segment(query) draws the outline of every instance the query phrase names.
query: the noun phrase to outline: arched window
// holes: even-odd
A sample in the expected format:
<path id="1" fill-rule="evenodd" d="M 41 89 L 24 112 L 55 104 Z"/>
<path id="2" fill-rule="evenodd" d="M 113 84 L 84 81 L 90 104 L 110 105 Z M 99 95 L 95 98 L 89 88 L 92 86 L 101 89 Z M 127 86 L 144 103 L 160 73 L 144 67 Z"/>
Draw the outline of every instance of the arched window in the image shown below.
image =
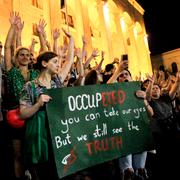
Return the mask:
<path id="1" fill-rule="evenodd" d="M 61 9 L 65 7 L 65 0 L 60 0 L 61 8 Z"/>
<path id="2" fill-rule="evenodd" d="M 42 9 L 42 5 L 41 0 L 32 0 L 32 5 L 38 8 Z"/>
<path id="3" fill-rule="evenodd" d="M 66 17 L 66 13 L 63 11 L 61 11 L 61 15 L 63 23 L 63 24 L 67 24 L 68 23 L 69 26 L 73 28 L 74 28 L 74 24 L 73 17 L 71 15 L 67 15 L 67 20 Z M 68 22 L 66 22 L 66 21 L 67 21 Z"/>

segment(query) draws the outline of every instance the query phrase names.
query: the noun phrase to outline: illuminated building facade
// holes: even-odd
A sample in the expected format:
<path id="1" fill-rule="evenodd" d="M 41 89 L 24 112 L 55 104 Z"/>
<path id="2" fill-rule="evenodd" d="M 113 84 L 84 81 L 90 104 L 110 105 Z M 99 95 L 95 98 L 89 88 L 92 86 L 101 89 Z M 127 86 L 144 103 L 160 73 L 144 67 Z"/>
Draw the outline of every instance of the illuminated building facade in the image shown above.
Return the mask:
<path id="1" fill-rule="evenodd" d="M 0 20 L 1 24 L 0 35 L 0 40 L 4 43 L 9 25 L 9 15 L 11 11 L 19 11 L 21 16 L 25 24 L 22 35 L 22 42 L 24 46 L 29 46 L 32 38 L 37 38 L 34 31 L 33 31 L 35 24 L 39 22 L 39 19 L 44 19 L 47 23 L 46 29 L 47 35 L 47 39 L 52 43 L 52 30 L 55 28 L 68 28 L 75 39 L 76 47 L 82 47 L 82 36 L 85 35 L 88 43 L 87 49 L 89 56 L 93 48 L 97 48 L 105 51 L 105 61 L 103 65 L 104 66 L 108 63 L 112 62 L 114 57 L 119 57 L 123 54 L 127 53 L 129 57 L 129 68 L 133 76 L 139 75 L 139 71 L 143 75 L 146 73 L 152 73 L 152 69 L 150 57 L 150 53 L 148 45 L 146 31 L 143 18 L 144 9 L 134 0 L 63 0 L 0 0 Z M 58 44 L 62 44 L 64 36 L 61 32 L 61 37 Z"/>
<path id="2" fill-rule="evenodd" d="M 151 57 L 152 62 L 152 66 L 153 70 L 158 70 L 161 65 L 163 65 L 167 71 L 168 70 L 170 72 L 172 71 L 171 66 L 172 63 L 176 63 L 179 71 L 180 69 L 180 48 L 178 48 L 176 49 L 162 53 L 162 54 L 155 55 Z"/>

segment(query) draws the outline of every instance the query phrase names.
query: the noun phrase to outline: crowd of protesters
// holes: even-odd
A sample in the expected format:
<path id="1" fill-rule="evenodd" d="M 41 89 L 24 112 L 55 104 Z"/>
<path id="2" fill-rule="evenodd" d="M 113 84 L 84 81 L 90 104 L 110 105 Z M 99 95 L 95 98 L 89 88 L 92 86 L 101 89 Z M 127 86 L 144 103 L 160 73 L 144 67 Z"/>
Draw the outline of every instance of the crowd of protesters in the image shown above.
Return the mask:
<path id="1" fill-rule="evenodd" d="M 180 126 L 179 122 L 180 98 L 180 75 L 176 63 L 172 63 L 172 67 L 169 72 L 162 66 L 152 74 L 146 74 L 146 80 L 140 76 L 133 80 L 131 73 L 128 69 L 128 59 L 123 61 L 119 58 L 114 58 L 112 62 L 103 67 L 105 52 L 97 49 L 93 49 L 92 53 L 88 58 L 86 50 L 87 41 L 85 37 L 82 38 L 83 48 L 75 48 L 74 39 L 68 31 L 61 29 L 67 38 L 63 45 L 58 45 L 58 40 L 60 36 L 60 29 L 53 29 L 53 43 L 52 45 L 47 41 L 45 28 L 47 23 L 42 19 L 40 20 L 36 27 L 40 45 L 39 53 L 35 58 L 35 47 L 37 42 L 33 39 L 28 48 L 22 45 L 21 35 L 24 25 L 24 23 L 19 13 L 12 12 L 9 19 L 10 27 L 4 45 L 4 57 L 2 54 L 3 45 L 0 41 L 0 81 L 1 85 L 0 92 L 0 155 L 0 179 L 14 179 L 34 180 L 49 179 L 56 180 L 57 176 L 53 157 L 51 144 L 49 141 L 49 135 L 45 105 L 52 98 L 46 94 L 46 89 L 99 84 L 105 84 L 137 81 L 141 81 L 141 89 L 136 92 L 137 97 L 142 98 L 149 118 L 149 122 L 156 147 L 150 151 L 146 151 L 136 154 L 129 154 L 126 156 L 91 167 L 64 178 L 69 180 L 95 180 L 99 179 L 110 180 L 133 180 L 180 179 L 178 168 L 180 160 Z M 19 119 L 25 119 L 25 125 L 20 128 L 13 127 L 8 124 L 7 113 L 18 108 Z M 99 56 L 101 57 L 101 61 L 92 68 L 91 62 Z"/>

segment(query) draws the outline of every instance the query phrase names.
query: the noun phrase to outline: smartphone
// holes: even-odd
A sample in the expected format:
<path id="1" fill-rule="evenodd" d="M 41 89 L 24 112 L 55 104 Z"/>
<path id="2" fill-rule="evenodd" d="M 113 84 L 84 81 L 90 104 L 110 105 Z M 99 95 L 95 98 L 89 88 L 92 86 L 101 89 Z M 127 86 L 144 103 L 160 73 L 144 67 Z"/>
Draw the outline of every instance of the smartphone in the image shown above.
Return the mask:
<path id="1" fill-rule="evenodd" d="M 123 54 L 121 58 L 122 61 L 127 60 L 128 60 L 128 54 Z"/>

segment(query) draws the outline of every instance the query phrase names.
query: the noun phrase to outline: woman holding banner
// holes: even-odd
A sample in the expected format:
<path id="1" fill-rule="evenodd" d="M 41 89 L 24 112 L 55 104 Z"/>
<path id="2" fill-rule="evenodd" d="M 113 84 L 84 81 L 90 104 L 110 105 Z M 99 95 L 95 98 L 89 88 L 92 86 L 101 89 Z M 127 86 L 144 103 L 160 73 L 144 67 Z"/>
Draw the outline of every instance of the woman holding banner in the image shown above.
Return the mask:
<path id="1" fill-rule="evenodd" d="M 68 74 L 73 62 L 74 58 L 74 40 L 72 36 L 67 32 L 63 30 L 66 35 L 69 39 L 69 47 L 68 51 L 67 60 L 59 73 L 60 64 L 58 56 L 56 53 L 50 51 L 46 51 L 40 54 L 37 58 L 37 62 L 35 68 L 40 71 L 40 75 L 34 80 L 26 83 L 22 91 L 22 94 L 20 100 L 20 112 L 21 118 L 26 119 L 25 139 L 24 150 L 24 161 L 27 169 L 29 169 L 33 178 L 38 180 L 45 179 L 57 179 L 56 174 L 54 168 L 54 161 L 49 158 L 51 154 L 51 146 L 49 143 L 49 135 L 45 105 L 47 103 L 51 100 L 50 96 L 46 95 L 46 90 L 53 88 L 58 88 L 62 87 L 62 84 Z"/>

